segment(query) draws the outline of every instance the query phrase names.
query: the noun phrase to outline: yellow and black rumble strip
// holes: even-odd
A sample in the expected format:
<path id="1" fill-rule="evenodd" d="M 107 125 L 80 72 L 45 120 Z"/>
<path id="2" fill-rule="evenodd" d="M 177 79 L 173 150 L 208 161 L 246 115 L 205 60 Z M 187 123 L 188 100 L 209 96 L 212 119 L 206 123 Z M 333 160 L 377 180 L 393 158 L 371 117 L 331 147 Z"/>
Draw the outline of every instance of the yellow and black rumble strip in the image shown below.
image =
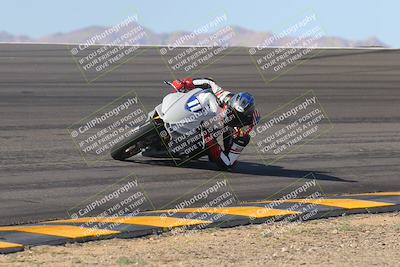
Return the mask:
<path id="1" fill-rule="evenodd" d="M 357 194 L 319 199 L 292 199 L 278 202 L 270 201 L 261 201 L 244 203 L 240 206 L 217 208 L 189 208 L 178 210 L 172 213 L 166 210 L 158 210 L 140 213 L 136 216 L 130 217 L 90 217 L 40 222 L 42 223 L 13 226 L 0 226 L 0 254 L 22 251 L 26 247 L 42 245 L 59 245 L 74 242 L 81 242 L 113 238 L 130 238 L 143 236 L 156 233 L 160 233 L 177 228 L 194 229 L 199 226 L 203 228 L 214 227 L 229 227 L 257 223 L 263 223 L 269 220 L 278 221 L 285 220 L 308 220 L 338 216 L 350 214 L 369 213 L 391 212 L 400 210 L 400 192 L 380 192 L 376 193 Z M 305 211 L 303 205 L 313 205 L 313 212 Z M 191 219 L 185 215 L 194 213 L 198 215 Z M 213 220 L 208 219 L 210 214 L 214 215 Z"/>

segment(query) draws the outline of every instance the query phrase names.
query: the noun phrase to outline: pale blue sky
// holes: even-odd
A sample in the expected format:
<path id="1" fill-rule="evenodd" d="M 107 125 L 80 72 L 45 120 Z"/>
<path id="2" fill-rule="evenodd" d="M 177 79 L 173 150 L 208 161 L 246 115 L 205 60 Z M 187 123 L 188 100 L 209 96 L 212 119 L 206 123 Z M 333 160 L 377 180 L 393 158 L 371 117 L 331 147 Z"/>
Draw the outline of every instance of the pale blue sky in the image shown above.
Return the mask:
<path id="1" fill-rule="evenodd" d="M 384 1 L 374 0 L 337 0 L 333 1 L 313 0 L 282 0 L 266 1 L 200 0 L 196 1 L 186 0 L 155 1 L 119 0 L 110 1 L 96 0 L 70 0 L 66 1 L 48 0 L 10 0 L 1 2 L 0 17 L 0 31 L 4 30 L 14 34 L 24 34 L 34 37 L 39 37 L 51 33 L 69 31 L 93 25 L 109 26 L 119 22 L 137 10 L 139 14 L 139 23 L 157 32 L 169 32 L 179 30 L 192 30 L 192 22 L 199 17 L 205 21 L 202 17 L 219 10 L 225 10 L 229 16 L 229 24 L 240 26 L 254 30 L 263 31 L 279 31 L 278 26 L 305 9 L 312 8 L 318 16 L 320 22 L 324 28 L 327 35 L 339 36 L 350 39 L 365 39 L 374 35 L 391 47 L 400 47 L 400 32 L 398 28 L 400 24 L 400 1 L 390 0 Z"/>

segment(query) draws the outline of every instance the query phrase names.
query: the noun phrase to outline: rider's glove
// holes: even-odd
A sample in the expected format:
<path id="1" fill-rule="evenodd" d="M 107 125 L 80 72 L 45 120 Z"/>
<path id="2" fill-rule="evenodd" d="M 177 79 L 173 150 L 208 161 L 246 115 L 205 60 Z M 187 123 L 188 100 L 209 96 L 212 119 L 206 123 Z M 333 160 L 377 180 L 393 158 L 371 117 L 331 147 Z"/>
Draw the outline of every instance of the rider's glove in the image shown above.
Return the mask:
<path id="1" fill-rule="evenodd" d="M 233 128 L 233 132 L 232 134 L 234 138 L 241 137 L 248 135 L 248 134 L 243 128 L 235 127 Z"/>
<path id="2" fill-rule="evenodd" d="M 184 92 L 189 91 L 195 88 L 195 86 L 193 83 L 193 79 L 191 78 L 186 78 L 182 80 L 174 80 L 172 83 L 173 87 L 175 88 L 175 92 Z"/>
<path id="3" fill-rule="evenodd" d="M 178 92 L 182 90 L 183 88 L 184 90 L 184 83 L 180 80 L 174 80 L 172 83 L 173 88 L 174 86 L 175 92 Z"/>
<path id="4" fill-rule="evenodd" d="M 249 130 L 245 130 L 241 128 L 237 127 L 234 127 L 233 131 L 234 130 L 232 135 L 233 139 L 232 138 L 233 143 L 244 148 L 246 146 L 247 146 L 250 141 L 250 137 L 249 134 L 251 129 Z"/>
<path id="5" fill-rule="evenodd" d="M 184 88 L 189 91 L 193 89 L 195 89 L 195 85 L 193 83 L 193 79 L 191 78 L 186 78 L 182 80 L 183 84 L 184 84 Z"/>
<path id="6" fill-rule="evenodd" d="M 258 124 L 260 120 L 260 115 L 258 111 L 256 109 L 253 113 L 253 122 L 251 125 L 243 127 L 244 128 L 234 127 L 233 129 L 232 138 L 234 143 L 244 146 L 245 146 L 249 143 L 250 139 L 250 134 L 254 127 L 254 126 Z"/>

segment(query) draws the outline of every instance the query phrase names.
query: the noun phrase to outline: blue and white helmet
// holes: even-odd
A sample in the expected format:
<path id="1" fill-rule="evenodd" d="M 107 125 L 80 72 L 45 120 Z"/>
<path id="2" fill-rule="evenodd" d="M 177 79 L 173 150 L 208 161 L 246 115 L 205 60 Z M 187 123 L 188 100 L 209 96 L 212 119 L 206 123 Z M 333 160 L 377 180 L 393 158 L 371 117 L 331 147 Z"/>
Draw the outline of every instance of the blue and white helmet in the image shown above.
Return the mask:
<path id="1" fill-rule="evenodd" d="M 238 123 L 243 125 L 241 126 L 245 126 L 249 125 L 254 124 L 255 101 L 253 96 L 250 93 L 246 92 L 241 92 L 231 96 L 233 97 L 229 100 L 228 104 L 233 112 L 234 112 L 236 119 L 233 123 Z"/>

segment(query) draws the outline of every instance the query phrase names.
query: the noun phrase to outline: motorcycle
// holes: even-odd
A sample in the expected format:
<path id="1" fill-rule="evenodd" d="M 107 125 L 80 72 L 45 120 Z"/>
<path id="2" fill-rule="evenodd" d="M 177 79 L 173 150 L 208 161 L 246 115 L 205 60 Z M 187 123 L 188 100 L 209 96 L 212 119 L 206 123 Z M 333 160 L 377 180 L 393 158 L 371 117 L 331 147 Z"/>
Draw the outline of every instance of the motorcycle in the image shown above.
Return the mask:
<path id="1" fill-rule="evenodd" d="M 112 158 L 116 160 L 124 160 L 142 152 L 151 150 L 167 152 L 170 157 L 183 159 L 188 158 L 196 159 L 206 154 L 203 123 L 212 124 L 222 123 L 215 119 L 216 112 L 211 112 L 209 108 L 201 106 L 197 97 L 201 91 L 204 93 L 205 89 L 200 88 L 196 88 L 187 92 L 175 92 L 167 95 L 163 98 L 162 103 L 158 105 L 149 113 L 146 121 L 141 125 L 135 128 L 130 136 L 113 146 L 110 153 Z M 170 82 L 164 80 L 164 83 L 173 86 Z M 222 128 L 214 125 L 214 129 Z M 187 141 L 192 141 L 189 145 Z M 217 135 L 214 130 L 213 134 Z M 212 94 L 216 99 L 216 95 Z"/>

